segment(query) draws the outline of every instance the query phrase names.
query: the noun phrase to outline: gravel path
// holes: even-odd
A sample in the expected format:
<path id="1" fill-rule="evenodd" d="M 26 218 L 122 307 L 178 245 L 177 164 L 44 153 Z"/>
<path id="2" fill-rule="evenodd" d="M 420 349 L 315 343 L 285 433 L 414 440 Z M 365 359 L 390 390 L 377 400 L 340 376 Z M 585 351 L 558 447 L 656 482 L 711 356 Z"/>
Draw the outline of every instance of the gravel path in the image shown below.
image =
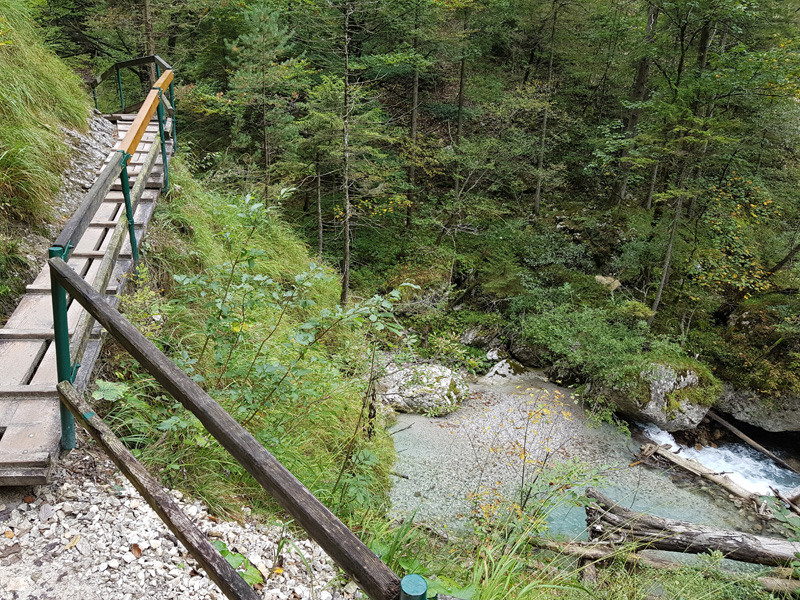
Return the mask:
<path id="1" fill-rule="evenodd" d="M 81 600 L 186 599 L 223 600 L 223 595 L 130 484 L 118 473 L 109 460 L 93 442 L 81 441 L 78 448 L 62 460 L 51 484 L 34 488 L 0 488 L 0 600 L 51 600 L 76 597 Z M 244 523 L 222 521 L 209 514 L 201 504 L 185 498 L 177 491 L 171 491 L 184 511 L 213 540 L 222 540 L 229 550 L 244 555 L 264 576 L 263 598 L 273 600 L 324 600 L 362 598 L 361 592 L 338 576 L 336 568 L 315 542 L 284 535 L 281 526 L 260 524 L 248 518 Z M 276 552 L 283 535 L 286 539 L 278 560 Z"/>

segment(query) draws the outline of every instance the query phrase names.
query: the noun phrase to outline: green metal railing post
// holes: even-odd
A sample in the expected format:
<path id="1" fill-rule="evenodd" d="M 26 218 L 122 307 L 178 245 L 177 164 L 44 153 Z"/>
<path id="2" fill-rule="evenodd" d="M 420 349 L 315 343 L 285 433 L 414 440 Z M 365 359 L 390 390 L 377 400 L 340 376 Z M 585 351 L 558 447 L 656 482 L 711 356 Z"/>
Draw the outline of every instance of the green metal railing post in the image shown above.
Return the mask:
<path id="1" fill-rule="evenodd" d="M 410 574 L 403 577 L 401 581 L 401 587 L 400 600 L 426 600 L 427 596 L 427 584 L 425 580 L 422 576 L 414 574 Z"/>
<path id="2" fill-rule="evenodd" d="M 177 149 L 177 135 L 176 116 L 177 112 L 174 97 L 174 86 L 171 81 L 169 88 L 169 100 L 172 107 L 173 112 L 172 119 L 172 130 L 173 150 L 176 151 Z"/>
<path id="3" fill-rule="evenodd" d="M 129 232 L 132 258 L 135 266 L 139 260 L 138 247 L 135 232 L 135 222 L 131 198 L 129 177 L 127 163 L 132 156 L 123 150 L 117 150 L 123 155 L 120 161 L 121 169 L 120 178 L 125 206 Z"/>
<path id="4" fill-rule="evenodd" d="M 161 145 L 162 159 L 164 171 L 164 184 L 163 191 L 166 192 L 169 190 L 169 175 L 167 153 L 165 142 L 165 112 L 162 100 L 163 93 L 160 88 L 155 87 L 151 89 L 158 89 L 159 103 L 157 107 L 157 112 L 159 124 L 159 130 Z"/>
<path id="5" fill-rule="evenodd" d="M 58 382 L 65 381 L 73 382 L 78 365 L 73 369 L 70 356 L 70 346 L 67 311 L 66 291 L 51 274 L 51 293 L 54 322 L 54 340 L 56 351 L 56 361 Z M 65 450 L 75 449 L 75 429 L 74 418 L 64 404 L 60 402 L 61 438 L 61 447 Z M 58 257 L 64 259 L 68 254 L 69 250 L 58 246 L 54 246 L 49 249 L 49 258 Z"/>
<path id="6" fill-rule="evenodd" d="M 125 103 L 123 91 L 121 73 L 119 68 L 117 68 L 116 71 L 118 85 L 118 89 L 121 103 L 121 109 L 124 113 L 126 106 L 125 108 Z"/>

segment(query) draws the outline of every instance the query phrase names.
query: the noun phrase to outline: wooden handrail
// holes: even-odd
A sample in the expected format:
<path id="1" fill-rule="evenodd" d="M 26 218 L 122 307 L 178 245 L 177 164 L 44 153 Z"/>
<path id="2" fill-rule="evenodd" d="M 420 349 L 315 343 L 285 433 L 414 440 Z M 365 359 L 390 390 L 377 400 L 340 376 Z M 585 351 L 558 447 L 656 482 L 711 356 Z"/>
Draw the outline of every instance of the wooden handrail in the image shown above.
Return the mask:
<path id="1" fill-rule="evenodd" d="M 118 62 L 113 65 L 96 78 L 92 87 L 96 87 L 100 84 L 108 79 L 113 75 L 115 75 L 117 70 L 125 68 L 130 68 L 145 64 L 154 63 L 160 66 L 164 70 L 172 70 L 172 67 L 158 55 L 147 55 L 124 61 Z"/>
<path id="2" fill-rule="evenodd" d="M 82 279 L 61 258 L 50 258 L 49 263 L 52 277 L 90 314 L 176 399 L 188 410 L 193 413 L 208 431 L 296 521 L 361 588 L 372 600 L 398 600 L 400 596 L 401 582 L 397 575 L 360 540 L 250 433 L 216 402 L 196 383 Z"/>
<path id="3" fill-rule="evenodd" d="M 163 93 L 168 91 L 170 83 L 173 81 L 174 75 L 172 70 L 168 70 L 163 73 L 149 93 L 125 137 L 117 148 L 130 155 L 135 152 L 148 125 L 160 102 L 159 91 Z"/>
<path id="4" fill-rule="evenodd" d="M 117 160 L 113 160 L 105 166 L 73 215 L 62 230 L 56 240 L 54 246 L 66 248 L 71 244 L 76 244 L 89 225 L 96 211 L 120 173 L 121 163 Z"/>

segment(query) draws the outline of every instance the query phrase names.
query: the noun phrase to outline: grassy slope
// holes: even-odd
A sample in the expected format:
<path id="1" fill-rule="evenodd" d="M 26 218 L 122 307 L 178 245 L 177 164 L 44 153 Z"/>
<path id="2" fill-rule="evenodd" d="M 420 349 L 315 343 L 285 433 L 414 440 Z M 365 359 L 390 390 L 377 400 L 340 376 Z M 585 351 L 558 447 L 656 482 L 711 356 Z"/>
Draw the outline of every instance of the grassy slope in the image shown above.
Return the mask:
<path id="1" fill-rule="evenodd" d="M 295 363 L 303 347 L 296 342 L 310 318 L 324 320 L 325 311 L 333 310 L 338 299 L 338 278 L 323 269 L 306 289 L 304 306 L 296 302 L 286 310 L 255 303 L 241 316 L 242 305 L 257 295 L 254 290 L 243 292 L 239 275 L 269 277 L 275 285 L 256 280 L 256 287 L 273 286 L 281 294 L 296 284 L 295 275 L 308 271 L 311 261 L 308 249 L 278 218 L 261 210 L 255 231 L 241 219 L 242 199 L 206 191 L 176 158 L 171 176 L 177 190 L 160 204 L 153 229 L 145 246 L 150 282 L 124 301 L 127 315 L 141 327 L 145 327 L 184 368 L 203 378 L 203 385 L 225 408 L 244 423 L 301 481 L 342 516 L 351 516 L 383 503 L 393 448 L 381 425 L 376 425 L 372 439 L 367 439 L 363 422 L 359 423 L 368 364 L 363 328 L 336 328 Z M 161 471 L 166 481 L 203 498 L 218 510 L 236 510 L 244 504 L 265 508 L 269 503 L 267 496 L 185 411 L 160 395 L 150 380 L 123 363 L 116 370 L 128 386 L 126 402 L 116 404 L 110 414 L 118 430 L 150 466 Z M 205 354 L 206 320 L 217 321 L 214 300 L 223 295 L 232 262 L 244 247 L 255 253 L 254 261 L 239 262 L 227 304 L 235 308 L 235 318 L 211 337 Z M 264 339 L 269 338 L 256 369 L 247 381 L 248 366 Z M 200 286 L 176 284 L 175 276 L 206 277 Z M 287 365 L 294 370 L 281 385 L 274 375 Z M 163 315 L 166 326 L 154 326 L 153 313 Z M 226 365 L 231 339 L 238 344 Z M 199 358 L 197 364 L 180 357 Z"/>
<path id="2" fill-rule="evenodd" d="M 60 127 L 65 126 L 81 130 L 85 128 L 90 104 L 77 76 L 43 45 L 42 38 L 26 12 L 24 3 L 0 0 L 0 314 L 10 307 L 23 289 L 28 269 L 26 254 L 29 250 L 19 243 L 18 236 L 29 231 L 31 226 L 42 225 L 51 218 L 50 202 L 59 189 L 61 172 L 68 164 L 67 147 L 63 141 Z"/>
<path id="3" fill-rule="evenodd" d="M 89 102 L 77 76 L 46 48 L 22 3 L 0 0 L 0 216 L 5 218 L 14 217 L 33 222 L 47 218 L 49 212 L 46 204 L 59 189 L 61 172 L 68 163 L 66 148 L 61 138 L 60 125 L 84 130 L 89 113 Z"/>

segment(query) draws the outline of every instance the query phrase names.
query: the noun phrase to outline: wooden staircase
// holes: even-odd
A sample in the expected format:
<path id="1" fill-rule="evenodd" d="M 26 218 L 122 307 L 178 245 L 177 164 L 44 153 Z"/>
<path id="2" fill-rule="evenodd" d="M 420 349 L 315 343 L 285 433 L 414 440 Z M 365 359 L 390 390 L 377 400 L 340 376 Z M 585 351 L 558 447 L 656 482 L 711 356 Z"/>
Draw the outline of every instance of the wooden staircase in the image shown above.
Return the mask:
<path id="1" fill-rule="evenodd" d="M 0 334 L 0 486 L 37 485 L 47 482 L 60 450 L 61 432 L 53 322 L 53 310 L 49 269 L 45 267 L 30 285 Z M 110 304 L 116 305 L 133 265 L 130 240 L 117 232 L 126 228 L 127 222 L 123 193 L 118 178 L 106 194 L 70 255 L 68 263 L 88 284 L 103 288 Z M 144 236 L 165 181 L 163 160 L 154 145 L 160 146 L 159 121 L 154 117 L 148 124 L 128 166 L 131 188 L 143 176 L 146 180 L 135 210 L 135 228 L 137 241 Z M 83 326 L 88 334 L 76 362 L 81 363 L 74 383 L 81 391 L 87 387 L 105 338 L 105 331 L 93 322 L 77 302 L 70 302 L 68 310 L 70 339 L 78 337 Z M 136 116 L 132 114 L 116 114 L 106 117 L 116 123 L 118 147 L 129 131 Z M 109 152 L 104 165 L 120 160 L 120 152 Z M 174 144 L 171 140 L 166 143 L 167 155 L 171 156 Z"/>

